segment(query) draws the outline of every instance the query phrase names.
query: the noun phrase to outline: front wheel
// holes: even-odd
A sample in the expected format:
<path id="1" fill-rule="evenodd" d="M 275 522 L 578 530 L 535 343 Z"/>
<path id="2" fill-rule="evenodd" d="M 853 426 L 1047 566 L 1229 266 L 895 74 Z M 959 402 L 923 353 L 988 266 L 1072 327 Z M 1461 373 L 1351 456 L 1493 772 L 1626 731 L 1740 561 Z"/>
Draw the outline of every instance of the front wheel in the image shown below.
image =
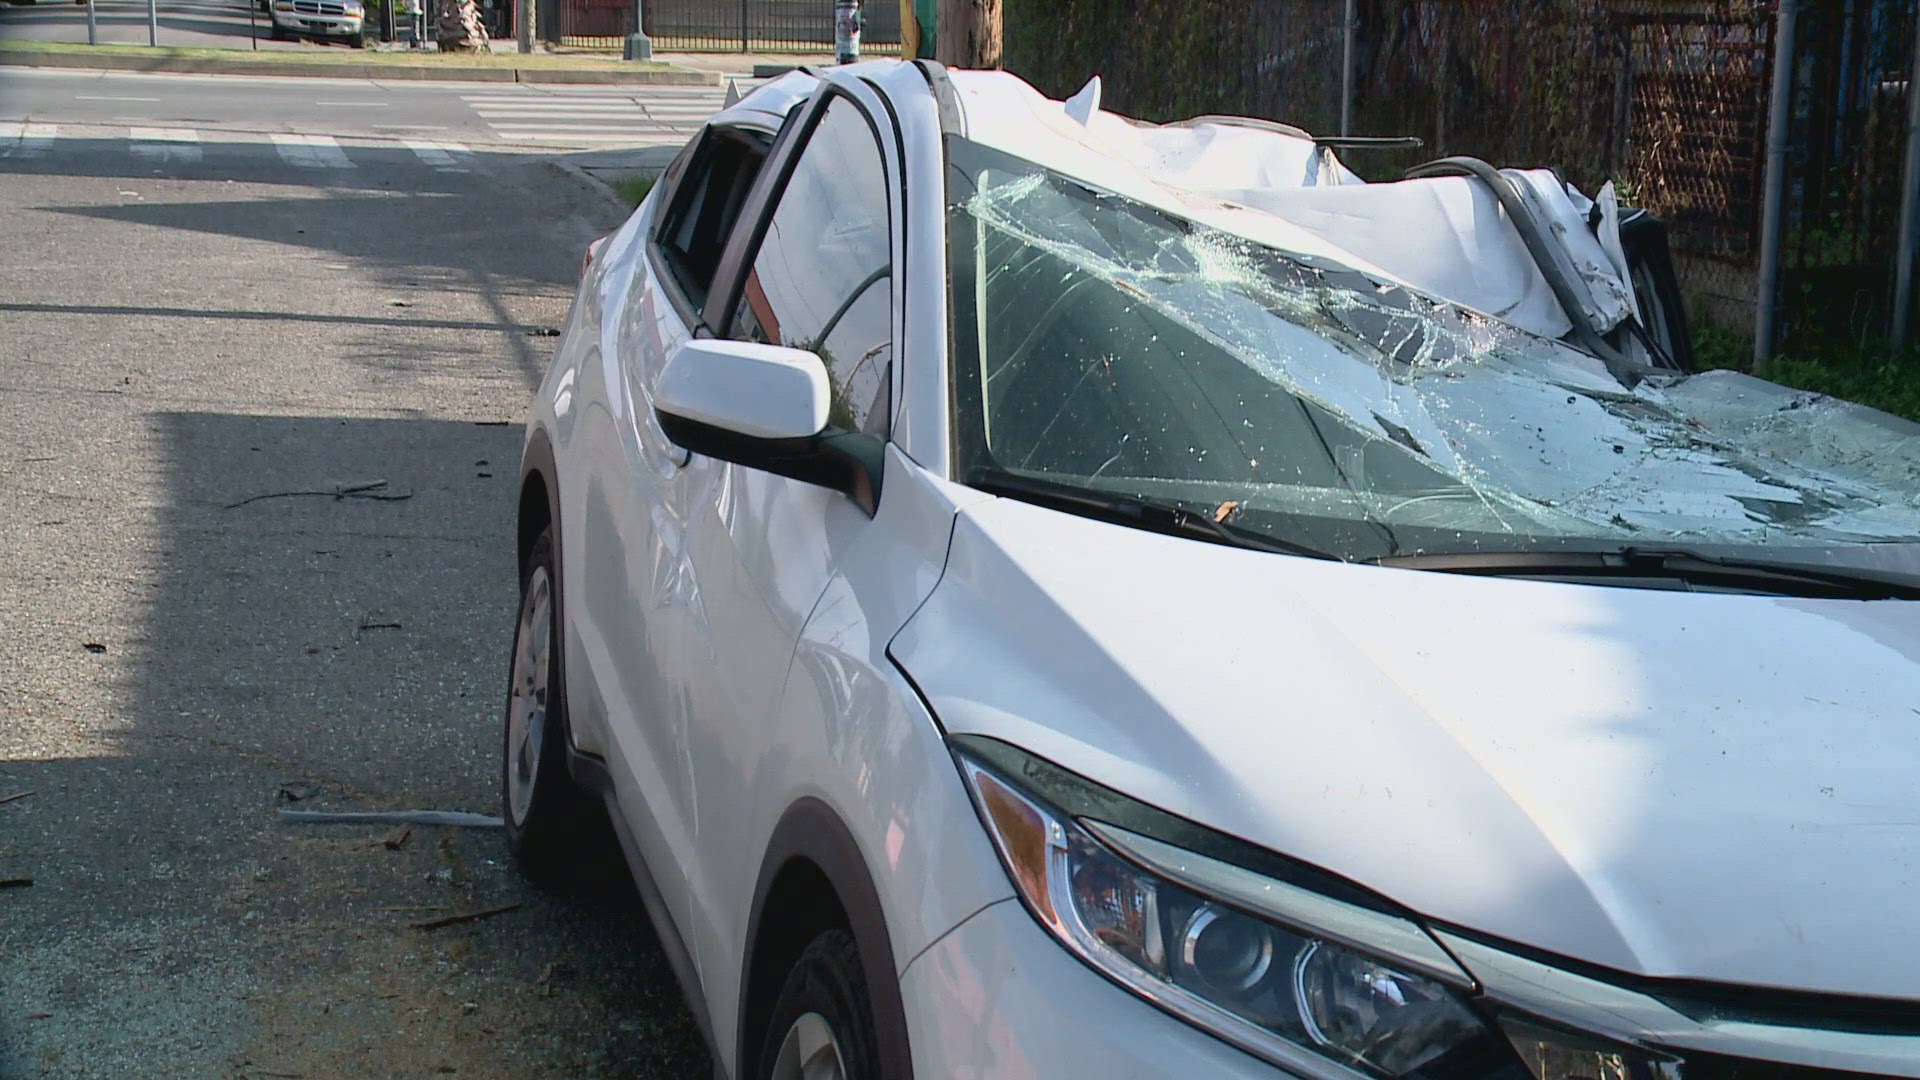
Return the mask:
<path id="1" fill-rule="evenodd" d="M 514 638 L 504 728 L 502 800 L 508 847 L 523 875 L 545 883 L 561 883 L 575 878 L 587 839 L 598 836 L 595 808 L 569 775 L 565 692 L 560 675 L 560 625 L 551 531 L 543 532 L 530 551 L 522 581 L 522 598 Z"/>
<path id="2" fill-rule="evenodd" d="M 788 975 L 772 1013 L 760 1059 L 760 1080 L 880 1080 L 878 1044 L 864 969 L 851 934 L 838 928 L 819 933 L 805 948 Z"/>

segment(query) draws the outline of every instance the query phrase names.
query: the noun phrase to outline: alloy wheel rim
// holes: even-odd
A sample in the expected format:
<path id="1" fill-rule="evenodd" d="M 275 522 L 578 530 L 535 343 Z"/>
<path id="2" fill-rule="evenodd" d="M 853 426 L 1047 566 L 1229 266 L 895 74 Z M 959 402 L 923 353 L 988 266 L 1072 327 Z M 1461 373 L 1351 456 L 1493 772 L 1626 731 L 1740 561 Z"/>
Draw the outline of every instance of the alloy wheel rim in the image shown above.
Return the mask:
<path id="1" fill-rule="evenodd" d="M 818 1012 L 809 1012 L 797 1018 L 782 1041 L 771 1072 L 771 1080 L 845 1080 L 847 1073 L 839 1044 L 829 1023 Z"/>
<path id="2" fill-rule="evenodd" d="M 550 580 L 545 567 L 539 567 L 530 576 L 516 631 L 507 715 L 507 803 L 512 822 L 517 826 L 525 823 L 532 801 L 546 733 L 552 605 Z"/>

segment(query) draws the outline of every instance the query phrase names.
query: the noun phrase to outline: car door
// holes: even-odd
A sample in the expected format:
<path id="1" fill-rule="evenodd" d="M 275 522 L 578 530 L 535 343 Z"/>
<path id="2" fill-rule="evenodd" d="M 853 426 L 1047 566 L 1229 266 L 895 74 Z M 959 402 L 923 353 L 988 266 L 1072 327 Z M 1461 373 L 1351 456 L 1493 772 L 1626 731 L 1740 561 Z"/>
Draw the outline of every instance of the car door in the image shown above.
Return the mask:
<path id="1" fill-rule="evenodd" d="M 699 859 L 689 870 L 696 949 L 703 959 L 737 956 L 744 928 L 729 924 L 735 898 L 720 894 L 721 865 L 759 859 L 764 837 L 740 821 L 756 779 L 747 766 L 783 737 L 776 711 L 798 637 L 834 571 L 833 554 L 871 524 L 868 510 L 838 490 L 717 461 L 691 502 L 690 539 L 692 586 L 700 598 L 689 644 L 690 748 Z M 898 144 L 883 140 L 879 98 L 860 85 L 828 84 L 810 112 L 789 157 L 770 164 L 754 232 L 737 236 L 728 260 L 738 266 L 730 294 L 709 307 L 709 320 L 722 337 L 805 348 L 823 358 L 832 390 L 828 426 L 864 434 L 878 446 L 887 436 L 895 373 L 893 346 L 899 335 L 895 266 L 900 265 Z"/>
<path id="2" fill-rule="evenodd" d="M 691 779 L 686 753 L 686 648 L 698 599 L 689 570 L 687 517 L 691 492 L 712 463 L 694 461 L 665 437 L 652 408 L 651 387 L 670 351 L 703 328 L 700 316 L 728 241 L 768 153 L 768 131 L 716 123 L 693 145 L 652 221 L 620 311 L 603 329 L 599 361 L 581 376 L 603 382 L 580 396 L 595 403 L 579 419 L 580 527 L 566 530 L 580 550 L 567 552 L 570 620 L 576 633 L 569 654 L 569 701 L 573 708 L 576 745 L 605 759 L 622 816 L 669 914 L 684 927 L 690 902 L 683 867 L 692 858 Z"/>

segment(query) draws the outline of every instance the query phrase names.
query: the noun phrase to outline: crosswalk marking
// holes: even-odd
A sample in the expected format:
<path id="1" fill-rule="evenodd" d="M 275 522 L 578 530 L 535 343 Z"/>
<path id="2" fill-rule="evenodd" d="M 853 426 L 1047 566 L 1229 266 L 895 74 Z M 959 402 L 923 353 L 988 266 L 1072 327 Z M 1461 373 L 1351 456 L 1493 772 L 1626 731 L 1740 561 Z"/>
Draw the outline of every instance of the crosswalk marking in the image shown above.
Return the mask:
<path id="1" fill-rule="evenodd" d="M 462 159 L 471 152 L 461 143 L 411 140 L 404 143 L 420 160 L 436 170 L 447 171 L 465 171 L 466 167 Z"/>
<path id="2" fill-rule="evenodd" d="M 198 134 L 191 129 L 134 127 L 130 130 L 131 150 L 137 156 L 154 160 L 193 162 L 201 160 L 202 153 Z"/>
<path id="3" fill-rule="evenodd" d="M 14 122 L 0 122 L 0 156 L 30 157 L 43 153 L 51 147 L 59 132 L 58 125 L 49 124 Z"/>
<path id="4" fill-rule="evenodd" d="M 682 142 L 726 102 L 726 87 L 675 87 L 616 92 L 571 94 L 539 90 L 477 90 L 459 97 L 503 141 L 527 144 L 638 145 Z M 736 80 L 743 94 L 758 84 L 754 81 Z"/>
<path id="5" fill-rule="evenodd" d="M 353 164 L 335 140 L 330 136 L 274 133 L 270 136 L 282 160 L 290 165 L 309 168 L 352 168 Z"/>

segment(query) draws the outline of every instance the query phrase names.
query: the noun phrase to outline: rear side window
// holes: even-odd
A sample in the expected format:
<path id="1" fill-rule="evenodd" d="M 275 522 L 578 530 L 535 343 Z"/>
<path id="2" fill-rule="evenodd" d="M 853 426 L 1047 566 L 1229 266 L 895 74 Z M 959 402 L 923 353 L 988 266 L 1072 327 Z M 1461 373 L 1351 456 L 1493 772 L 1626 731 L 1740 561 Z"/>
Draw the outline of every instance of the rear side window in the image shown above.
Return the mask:
<path id="1" fill-rule="evenodd" d="M 710 128 L 695 151 L 657 232 L 657 241 L 668 272 L 696 311 L 702 307 L 733 225 L 767 154 L 765 142 L 757 134 L 730 128 Z"/>

